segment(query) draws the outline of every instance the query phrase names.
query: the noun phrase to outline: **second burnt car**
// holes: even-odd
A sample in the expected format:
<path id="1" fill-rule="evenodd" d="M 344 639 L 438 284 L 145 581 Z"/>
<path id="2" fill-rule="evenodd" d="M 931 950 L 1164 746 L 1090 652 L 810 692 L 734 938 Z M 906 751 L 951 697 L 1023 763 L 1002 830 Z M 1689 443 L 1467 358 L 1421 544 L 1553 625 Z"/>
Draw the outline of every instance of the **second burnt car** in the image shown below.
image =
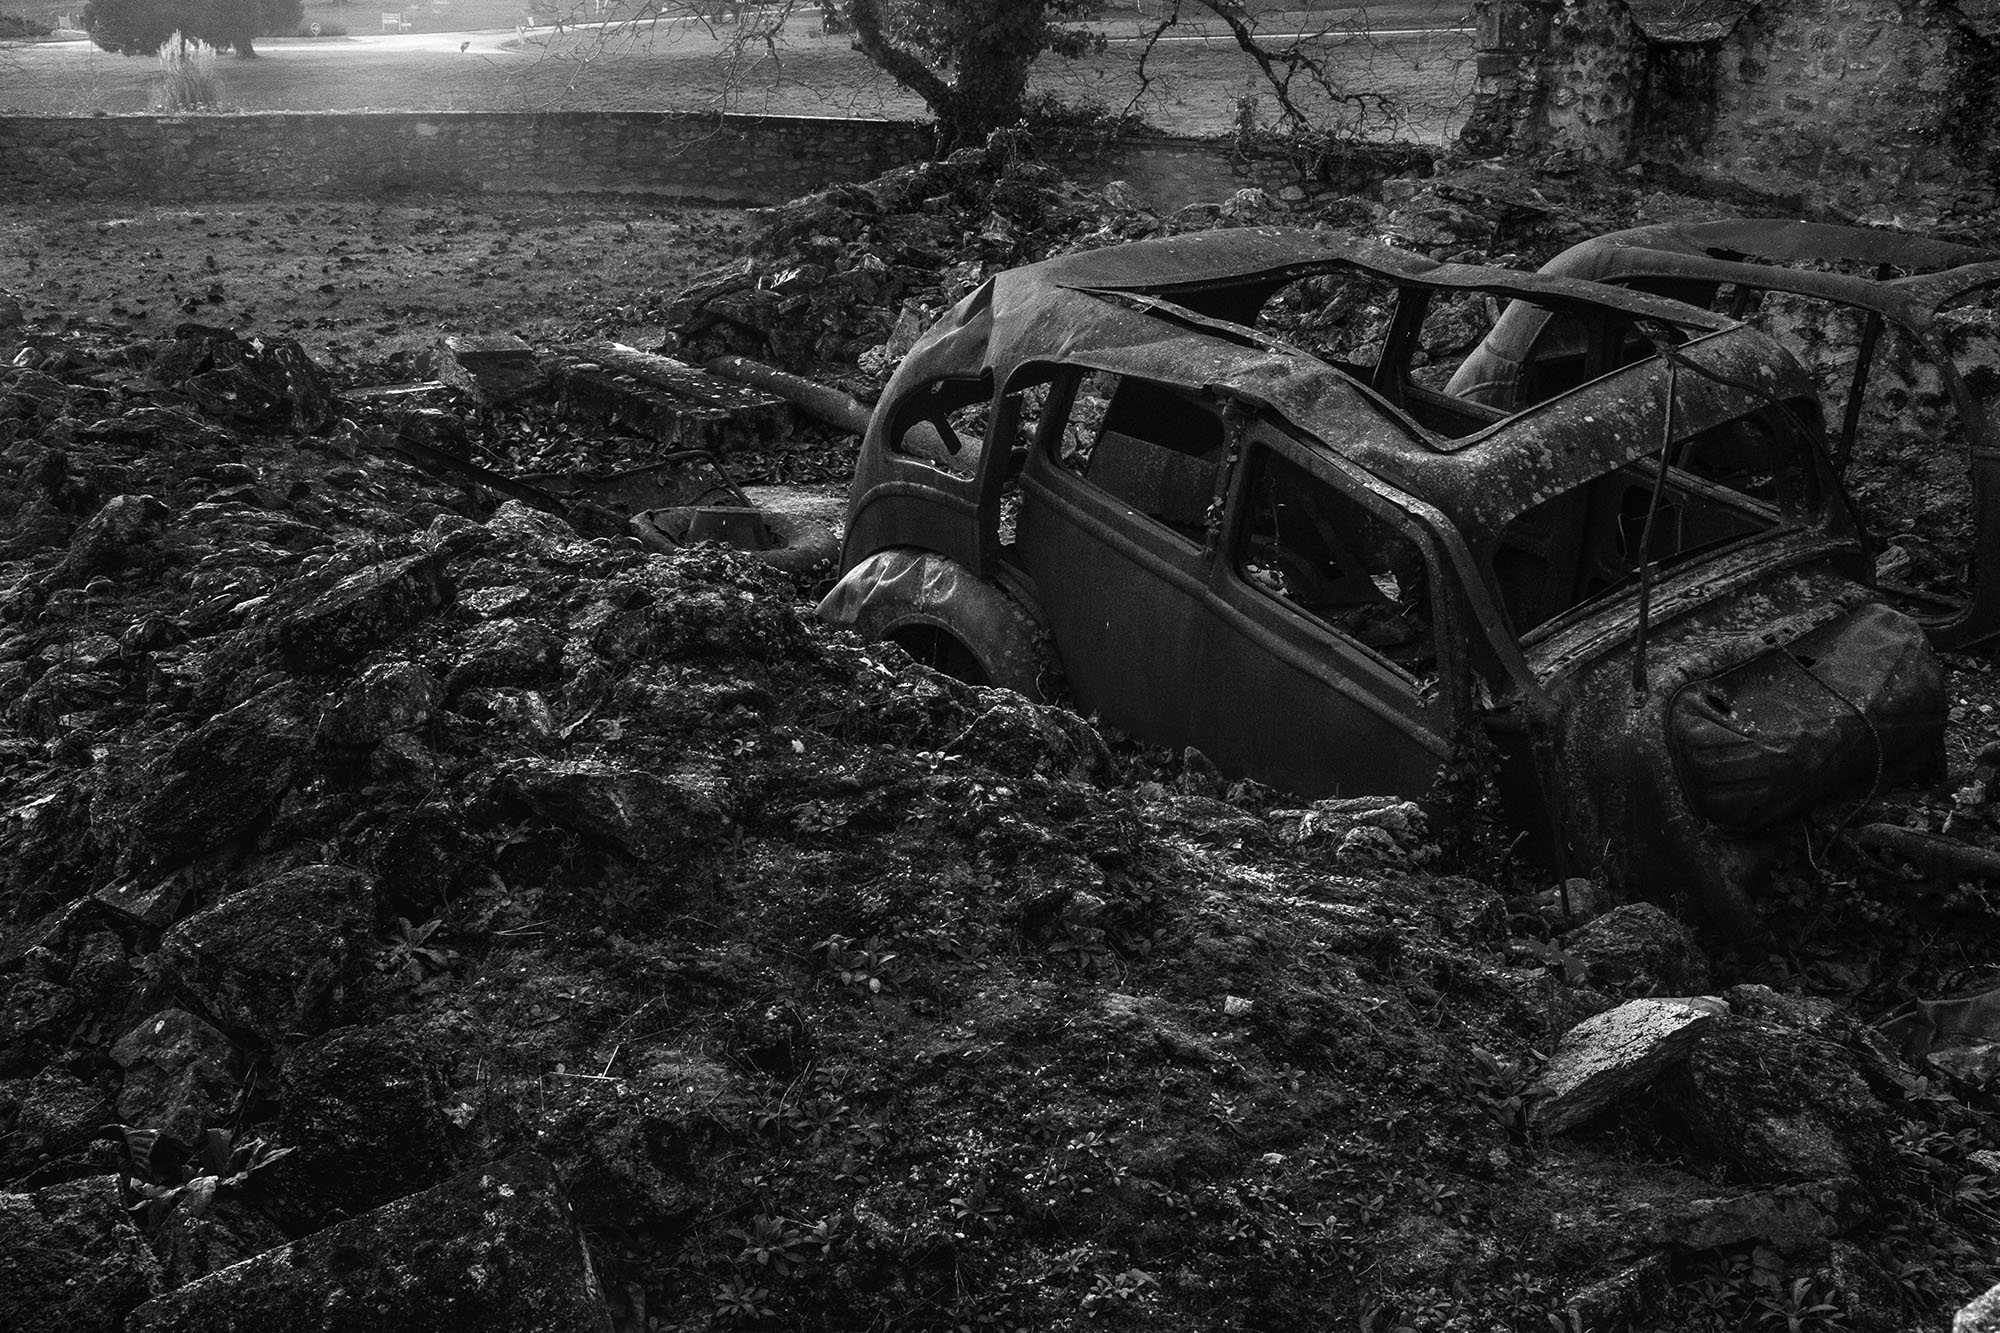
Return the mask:
<path id="1" fill-rule="evenodd" d="M 1880 229 L 1772 218 L 1652 224 L 1583 241 L 1552 258 L 1540 272 L 1633 288 L 1719 310 L 1752 323 L 1813 360 L 1830 413 L 1828 449 L 1836 470 L 1879 498 L 1923 530 L 1903 542 L 1935 550 L 1932 570 L 1907 557 L 1882 582 L 1943 648 L 1962 648 L 2000 636 L 2000 313 L 2000 252 Z M 1585 378 L 1602 350 L 1590 346 L 1574 322 L 1532 302 L 1515 301 L 1459 366 L 1447 391 L 1503 408 L 1519 407 Z M 1900 460 L 1891 456 L 1898 435 L 1911 445 Z"/>
<path id="2" fill-rule="evenodd" d="M 1203 233 L 1079 253 L 998 275 L 944 315 L 897 369 L 870 422 L 850 495 L 842 577 L 819 612 L 968 680 L 1046 697 L 1061 679 L 1073 705 L 1151 742 L 1198 748 L 1222 769 L 1304 795 L 1423 794 L 1468 736 L 1482 731 L 1499 748 L 1501 794 L 1546 861 L 1607 874 L 1644 895 L 1706 912 L 1725 931 L 1755 929 L 1754 889 L 1813 807 L 1931 771 L 1941 760 L 1945 697 L 1940 669 L 1919 628 L 1871 590 L 1872 563 L 1825 457 L 1818 400 L 1797 361 L 1756 330 L 1677 302 L 1577 281 L 1432 261 L 1325 232 L 1261 229 Z M 1612 355 L 1596 376 L 1512 412 L 1442 391 L 1449 366 L 1430 353 L 1511 300 L 1532 300 L 1584 322 Z M 1315 354 L 1257 325 L 1332 330 Z"/>

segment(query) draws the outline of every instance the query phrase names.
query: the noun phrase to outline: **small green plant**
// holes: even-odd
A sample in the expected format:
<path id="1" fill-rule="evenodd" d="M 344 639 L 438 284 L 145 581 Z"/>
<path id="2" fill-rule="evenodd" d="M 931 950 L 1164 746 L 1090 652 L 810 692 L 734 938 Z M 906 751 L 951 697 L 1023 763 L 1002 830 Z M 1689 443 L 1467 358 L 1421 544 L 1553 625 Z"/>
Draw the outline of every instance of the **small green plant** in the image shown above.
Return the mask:
<path id="1" fill-rule="evenodd" d="M 1842 1326 L 1843 1310 L 1807 1278 L 1800 1277 L 1789 1286 L 1759 1297 L 1755 1305 L 1761 1327 L 1785 1333 L 1830 1333 Z"/>
<path id="2" fill-rule="evenodd" d="M 1082 1299 L 1082 1307 L 1088 1317 L 1097 1318 L 1116 1310 L 1141 1302 L 1158 1287 L 1157 1278 L 1142 1269 L 1134 1268 L 1113 1274 L 1097 1274 Z"/>
<path id="3" fill-rule="evenodd" d="M 726 1233 L 742 1242 L 743 1247 L 736 1261 L 753 1263 L 780 1278 L 787 1277 L 810 1258 L 812 1239 L 808 1231 L 784 1217 L 761 1215 L 753 1219 L 748 1230 L 732 1228 Z"/>
<path id="4" fill-rule="evenodd" d="M 775 1311 L 765 1303 L 771 1295 L 766 1287 L 755 1285 L 744 1279 L 732 1279 L 717 1288 L 713 1296 L 715 1318 L 719 1321 L 732 1323 L 775 1318 Z"/>
<path id="5" fill-rule="evenodd" d="M 388 947 L 377 963 L 378 970 L 391 974 L 411 969 L 415 973 L 414 980 L 421 980 L 432 973 L 450 970 L 460 959 L 455 952 L 429 942 L 443 924 L 442 919 L 434 919 L 416 927 L 405 917 L 396 917 L 384 940 Z"/>
<path id="6" fill-rule="evenodd" d="M 1467 1079 L 1472 1098 L 1505 1129 L 1512 1140 L 1523 1143 L 1528 1141 L 1533 1094 L 1534 1070 L 1544 1059 L 1535 1051 L 1527 1058 L 1504 1056 L 1474 1046 L 1472 1052 L 1474 1067 Z"/>
<path id="7" fill-rule="evenodd" d="M 968 1189 L 964 1195 L 952 1197 L 948 1202 L 960 1235 L 971 1235 L 990 1230 L 1002 1216 L 1003 1211 L 999 1204 L 989 1197 L 986 1185 L 981 1182 Z"/>
<path id="8" fill-rule="evenodd" d="M 119 1176 L 121 1198 L 147 1234 L 156 1234 L 178 1209 L 195 1218 L 206 1215 L 218 1192 L 243 1187 L 253 1174 L 290 1154 L 293 1148 L 272 1148 L 260 1137 L 239 1138 L 229 1130 L 209 1129 L 192 1148 L 160 1130 L 138 1128 L 121 1124 L 107 1127 L 102 1134 L 122 1146 Z"/>
<path id="9" fill-rule="evenodd" d="M 1578 956 L 1563 949 L 1554 942 L 1515 937 L 1508 942 L 1508 954 L 1512 960 L 1527 959 L 1540 964 L 1556 974 L 1568 985 L 1579 985 L 1588 974 L 1588 965 Z"/>
<path id="10" fill-rule="evenodd" d="M 857 941 L 835 933 L 813 945 L 813 952 L 819 955 L 830 973 L 843 985 L 878 994 L 893 984 L 892 966 L 901 956 L 872 939 Z"/>

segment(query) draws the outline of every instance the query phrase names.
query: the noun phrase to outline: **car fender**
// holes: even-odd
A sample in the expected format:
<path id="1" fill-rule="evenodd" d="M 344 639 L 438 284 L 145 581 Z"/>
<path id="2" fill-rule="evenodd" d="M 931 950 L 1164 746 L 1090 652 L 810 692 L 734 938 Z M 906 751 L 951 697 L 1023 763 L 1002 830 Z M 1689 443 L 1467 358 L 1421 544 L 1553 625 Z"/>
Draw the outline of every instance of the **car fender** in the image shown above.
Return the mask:
<path id="1" fill-rule="evenodd" d="M 963 564 L 934 552 L 900 546 L 880 551 L 857 563 L 818 604 L 817 615 L 829 624 L 852 629 L 869 640 L 884 640 L 912 627 L 928 627 L 949 634 L 968 650 L 992 685 L 1013 689 L 1040 703 L 1056 694 L 1053 656 L 1046 630 L 1026 599 L 976 575 Z"/>

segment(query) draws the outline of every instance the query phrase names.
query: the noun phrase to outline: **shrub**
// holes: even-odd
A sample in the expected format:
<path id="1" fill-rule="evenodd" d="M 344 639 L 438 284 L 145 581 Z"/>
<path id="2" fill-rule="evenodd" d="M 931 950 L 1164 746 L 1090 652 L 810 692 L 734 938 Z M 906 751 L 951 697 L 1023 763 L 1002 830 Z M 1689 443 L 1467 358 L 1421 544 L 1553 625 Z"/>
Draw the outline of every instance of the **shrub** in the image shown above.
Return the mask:
<path id="1" fill-rule="evenodd" d="M 216 49 L 204 42 L 187 39 L 178 30 L 158 49 L 163 73 L 161 104 L 166 111 L 186 111 L 216 104 L 219 90 L 214 68 Z"/>

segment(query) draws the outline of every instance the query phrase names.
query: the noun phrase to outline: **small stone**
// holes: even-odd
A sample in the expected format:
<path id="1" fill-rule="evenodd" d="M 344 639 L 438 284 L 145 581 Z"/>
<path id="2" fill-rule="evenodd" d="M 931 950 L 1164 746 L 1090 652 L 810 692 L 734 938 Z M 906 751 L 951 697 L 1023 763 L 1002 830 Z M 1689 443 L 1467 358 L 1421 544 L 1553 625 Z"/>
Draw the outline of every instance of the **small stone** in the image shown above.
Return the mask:
<path id="1" fill-rule="evenodd" d="M 129 819 L 157 859 L 170 865 L 184 862 L 222 845 L 257 822 L 287 790 L 310 743 L 310 730 L 299 714 L 300 701 L 295 689 L 278 685 L 208 720 L 174 747 L 162 763 L 153 787 L 133 808 Z"/>
<path id="2" fill-rule="evenodd" d="M 235 1046 L 215 1027 L 182 1008 L 169 1008 L 147 1017 L 124 1034 L 111 1048 L 111 1058 L 125 1071 L 117 1102 L 118 1119 L 123 1123 L 162 1130 L 184 1143 L 198 1142 L 202 1131 L 221 1121 L 240 1085 L 241 1061 Z"/>
<path id="3" fill-rule="evenodd" d="M 293 609 L 276 624 L 276 643 L 285 669 L 299 673 L 320 672 L 347 665 L 449 604 L 456 590 L 443 569 L 445 556 L 435 551 L 384 562 L 347 576 L 307 605 Z"/>
<path id="4" fill-rule="evenodd" d="M 109 500 L 76 531 L 60 564 L 47 577 L 48 587 L 81 587 L 96 575 L 133 564 L 140 548 L 149 547 L 162 535 L 170 510 L 154 496 L 143 495 L 119 495 Z"/>
<path id="5" fill-rule="evenodd" d="M 345 1027 L 303 1044 L 288 1056 L 278 1081 L 281 1140 L 295 1150 L 272 1168 L 275 1185 L 317 1215 L 353 1216 L 440 1181 L 453 1171 L 455 1157 L 442 1107 L 443 1086 L 437 1057 L 407 1025 L 393 1021 L 372 1027 Z"/>
<path id="6" fill-rule="evenodd" d="M 1664 996 L 1700 994 L 1710 980 L 1709 964 L 1687 927 L 1653 903 L 1633 903 L 1615 907 L 1565 935 L 1561 947 L 1586 963 L 1588 983 L 1627 996 Z"/>
<path id="7" fill-rule="evenodd" d="M 30 1158 L 67 1152 L 89 1141 L 105 1121 L 111 1103 L 100 1089 L 51 1064 L 35 1074 L 23 1092 L 16 1125 L 8 1147 L 20 1156 Z"/>
<path id="8" fill-rule="evenodd" d="M 1769 1184 L 1856 1177 L 1872 1189 L 1892 1187 L 1898 1169 L 1889 1145 L 1895 1120 L 1870 1090 L 1857 1055 L 1844 1044 L 1803 1027 L 1751 1015 L 1732 1003 L 1732 1012 L 1716 1022 L 1684 1060 L 1659 1081 L 1656 1103 L 1679 1124 L 1690 1145 L 1727 1168 L 1732 1178 L 1749 1184 Z"/>
<path id="9" fill-rule="evenodd" d="M 1638 1090 L 1685 1057 L 1705 1030 L 1726 1007 L 1721 1001 L 1705 997 L 1698 999 L 1635 999 L 1584 1021 L 1564 1034 L 1536 1086 L 1542 1098 L 1535 1106 L 1535 1122 L 1548 1133 L 1564 1133 L 1584 1123 L 1621 1098 Z"/>
<path id="10" fill-rule="evenodd" d="M 530 345 L 513 334 L 489 335 L 449 335 L 438 344 L 434 371 L 439 380 L 470 393 L 481 403 L 498 405 L 543 387 L 549 379 L 548 373 L 538 362 Z"/>
<path id="11" fill-rule="evenodd" d="M 1952 1333 L 2000 1333 L 2000 1285 L 1996 1285 L 1957 1312 L 1952 1328 Z"/>
<path id="12" fill-rule="evenodd" d="M 41 1064 L 67 1035 L 75 1021 L 77 1006 L 74 992 L 51 981 L 18 973 L 0 976 L 0 1076 L 30 1070 Z"/>
<path id="13" fill-rule="evenodd" d="M 1425 822 L 1420 808 L 1413 802 L 1396 798 L 1367 796 L 1329 799 L 1316 802 L 1299 816 L 1291 840 L 1302 846 L 1341 846 L 1351 832 L 1366 827 L 1390 834 L 1393 842 L 1412 844 L 1422 841 L 1425 831 Z"/>
<path id="14" fill-rule="evenodd" d="M 1931 1051 L 1928 1056 L 1930 1062 L 1955 1078 L 1974 1087 L 1986 1087 L 2000 1077 L 2000 1042 L 1982 1042 L 1964 1046 L 1944 1047 Z"/>
<path id="15" fill-rule="evenodd" d="M 417 738 L 406 733 L 397 733 L 384 738 L 370 755 L 368 772 L 371 780 L 384 786 L 427 789 L 435 785 L 440 771 L 437 756 Z"/>
<path id="16" fill-rule="evenodd" d="M 1222 1002 L 1222 1012 L 1226 1017 L 1237 1018 L 1246 1016 L 1253 1010 L 1254 1002 L 1249 999 L 1232 995 L 1226 995 Z"/>
<path id="17" fill-rule="evenodd" d="M 178 919 L 191 890 L 191 880 L 184 873 L 177 871 L 161 879 L 127 880 L 108 885 L 94 892 L 92 898 L 115 917 L 131 924 L 164 931 Z"/>
<path id="18" fill-rule="evenodd" d="M 719 777 L 698 769 L 658 774 L 591 760 L 534 760 L 519 761 L 502 772 L 495 789 L 503 804 L 519 806 L 553 823 L 602 840 L 637 860 L 670 861 L 700 843 L 720 836 L 728 824 L 730 804 L 727 788 Z"/>
<path id="19" fill-rule="evenodd" d="M 340 745 L 373 746 L 392 733 L 413 730 L 431 719 L 439 694 L 438 683 L 430 673 L 412 662 L 397 660 L 372 665 L 348 685 L 321 722 L 320 734 L 327 740 Z"/>
<path id="20" fill-rule="evenodd" d="M 1770 1244 L 1784 1254 L 1811 1254 L 1824 1251 L 1829 1241 L 1866 1212 L 1857 1183 L 1850 1179 L 1838 1179 L 1803 1185 L 1783 1186 L 1728 1196 L 1692 1199 L 1653 1221 L 1648 1230 L 1649 1239 L 1690 1251 L 1708 1251 L 1755 1243 Z"/>

